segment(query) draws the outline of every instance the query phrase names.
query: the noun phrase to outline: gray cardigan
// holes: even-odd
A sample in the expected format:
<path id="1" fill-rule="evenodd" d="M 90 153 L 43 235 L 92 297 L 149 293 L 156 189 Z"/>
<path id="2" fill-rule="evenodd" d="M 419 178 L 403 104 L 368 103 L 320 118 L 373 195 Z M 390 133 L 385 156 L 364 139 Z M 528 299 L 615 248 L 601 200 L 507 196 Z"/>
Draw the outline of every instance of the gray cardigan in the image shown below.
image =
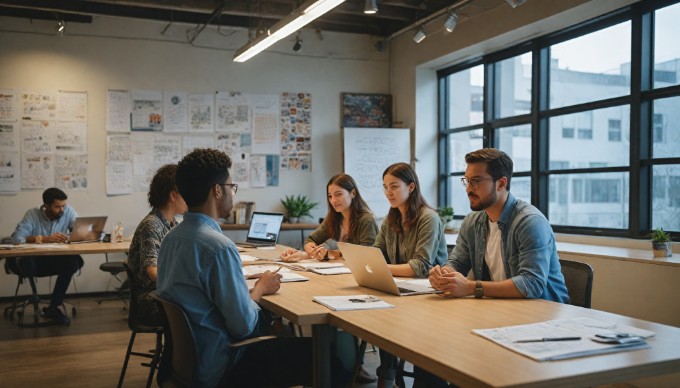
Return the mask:
<path id="1" fill-rule="evenodd" d="M 418 278 L 428 278 L 429 270 L 435 265 L 441 265 L 447 261 L 447 250 L 444 232 L 444 226 L 437 212 L 428 207 L 423 207 L 415 225 L 408 235 L 405 252 L 406 260 L 401 259 L 397 263 L 395 259 L 398 255 L 398 234 L 390 228 L 386 218 L 383 222 L 374 246 L 381 250 L 388 264 L 409 264 Z"/>

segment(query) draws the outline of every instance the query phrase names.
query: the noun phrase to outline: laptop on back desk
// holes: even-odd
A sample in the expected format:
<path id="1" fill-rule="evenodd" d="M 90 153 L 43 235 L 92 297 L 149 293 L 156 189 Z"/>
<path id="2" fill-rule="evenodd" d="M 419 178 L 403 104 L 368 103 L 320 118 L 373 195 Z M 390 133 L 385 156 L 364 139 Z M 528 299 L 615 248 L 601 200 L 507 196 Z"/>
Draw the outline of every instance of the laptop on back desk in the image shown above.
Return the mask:
<path id="1" fill-rule="evenodd" d="M 97 242 L 101 241 L 101 237 L 107 220 L 107 216 L 93 216 L 91 217 L 77 217 L 72 230 L 70 234 L 68 242 L 73 244 L 78 243 L 93 242 Z"/>
<path id="2" fill-rule="evenodd" d="M 281 226 L 283 222 L 284 215 L 280 213 L 275 213 L 253 212 L 246 240 L 245 242 L 236 242 L 236 245 L 244 247 L 258 247 L 275 246 L 279 237 Z"/>
<path id="3" fill-rule="evenodd" d="M 346 266 L 350 269 L 358 285 L 395 295 L 402 296 L 436 293 L 435 289 L 429 286 L 427 279 L 395 279 L 392 275 L 386 262 L 381 250 L 374 247 L 338 242 L 338 246 L 345 261 Z"/>

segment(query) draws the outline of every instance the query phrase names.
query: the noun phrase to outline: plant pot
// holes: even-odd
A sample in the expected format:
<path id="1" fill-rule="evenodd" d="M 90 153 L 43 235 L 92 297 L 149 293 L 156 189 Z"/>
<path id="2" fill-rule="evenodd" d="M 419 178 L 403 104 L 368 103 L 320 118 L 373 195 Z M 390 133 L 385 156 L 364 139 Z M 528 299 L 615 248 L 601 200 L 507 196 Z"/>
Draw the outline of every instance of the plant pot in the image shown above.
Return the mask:
<path id="1" fill-rule="evenodd" d="M 299 222 L 299 217 L 289 217 L 288 219 L 289 223 L 294 224 Z"/>
<path id="2" fill-rule="evenodd" d="M 668 257 L 672 256 L 671 243 L 669 242 L 653 242 L 652 245 L 654 257 Z"/>

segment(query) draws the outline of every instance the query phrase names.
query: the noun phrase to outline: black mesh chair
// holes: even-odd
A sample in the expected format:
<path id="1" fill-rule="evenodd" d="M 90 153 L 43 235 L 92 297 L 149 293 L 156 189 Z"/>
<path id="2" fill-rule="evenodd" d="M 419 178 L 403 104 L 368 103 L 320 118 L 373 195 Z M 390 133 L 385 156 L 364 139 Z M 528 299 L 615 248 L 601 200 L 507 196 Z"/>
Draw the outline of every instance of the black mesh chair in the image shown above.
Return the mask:
<path id="1" fill-rule="evenodd" d="M 570 300 L 569 304 L 587 308 L 591 308 L 591 297 L 594 273 L 593 268 L 588 264 L 582 262 L 560 259 L 561 270 L 564 277 L 566 286 L 569 294 Z"/>
<path id="2" fill-rule="evenodd" d="M 151 386 L 154 374 L 160 362 L 161 354 L 163 347 L 163 328 L 159 327 L 146 325 L 140 322 L 136 299 L 134 294 L 138 287 L 135 282 L 131 269 L 127 265 L 123 263 L 123 268 L 127 274 L 130 287 L 130 305 L 128 311 L 128 325 L 131 331 L 131 334 L 125 357 L 118 384 L 118 388 L 122 387 L 130 356 L 136 356 L 150 359 L 149 362 L 140 364 L 150 368 L 146 386 L 147 388 Z M 137 333 L 152 333 L 156 335 L 156 348 L 148 352 L 137 352 L 132 350 Z"/>

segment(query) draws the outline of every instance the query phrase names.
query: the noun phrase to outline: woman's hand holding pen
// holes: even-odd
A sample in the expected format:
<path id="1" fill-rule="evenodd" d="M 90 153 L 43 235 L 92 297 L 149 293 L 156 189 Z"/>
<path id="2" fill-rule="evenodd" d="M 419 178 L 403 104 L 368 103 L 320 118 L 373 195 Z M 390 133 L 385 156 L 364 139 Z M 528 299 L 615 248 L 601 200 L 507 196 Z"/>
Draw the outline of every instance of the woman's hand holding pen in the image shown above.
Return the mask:
<path id="1" fill-rule="evenodd" d="M 327 260 L 327 257 L 328 251 L 322 244 L 311 249 L 311 253 L 310 251 L 309 256 L 320 261 Z"/>

